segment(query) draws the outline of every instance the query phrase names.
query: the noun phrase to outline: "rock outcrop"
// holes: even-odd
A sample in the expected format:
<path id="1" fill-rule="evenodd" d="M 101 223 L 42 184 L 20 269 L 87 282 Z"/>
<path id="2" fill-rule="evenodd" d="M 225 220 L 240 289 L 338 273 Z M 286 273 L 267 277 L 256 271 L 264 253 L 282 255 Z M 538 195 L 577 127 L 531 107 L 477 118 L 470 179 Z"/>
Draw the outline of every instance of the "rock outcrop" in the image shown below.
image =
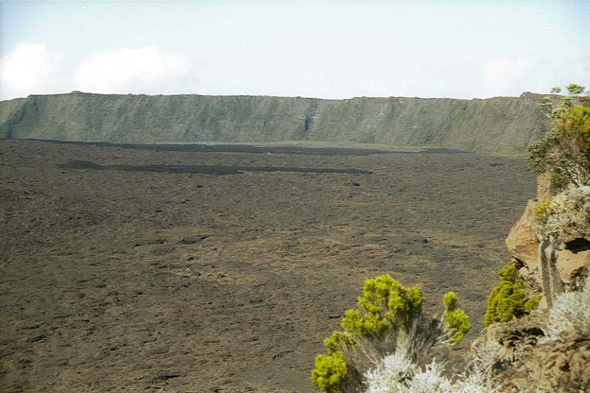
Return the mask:
<path id="1" fill-rule="evenodd" d="M 545 334 L 544 329 L 548 322 L 547 310 L 541 310 L 519 319 L 513 320 L 509 322 L 491 325 L 472 345 L 473 351 L 481 356 L 486 353 L 494 362 L 492 366 L 496 373 L 496 380 L 498 384 L 495 391 L 503 393 L 551 393 L 590 392 L 590 338 L 573 331 L 566 331 L 559 339 L 548 340 Z"/>
<path id="2" fill-rule="evenodd" d="M 525 393 L 590 392 L 590 338 L 573 336 L 568 339 L 540 343 L 530 350 L 524 352 L 518 360 L 502 374 L 502 378 L 505 382 L 500 386 L 499 391 L 509 393 Z"/>
<path id="3" fill-rule="evenodd" d="M 513 259 L 521 274 L 528 282 L 535 283 L 543 287 L 546 300 L 550 304 L 553 298 L 562 291 L 564 286 L 576 284 L 590 269 L 590 187 L 585 186 L 567 190 L 556 194 L 551 194 L 548 176 L 540 176 L 538 180 L 538 198 L 529 201 L 522 216 L 512 228 L 506 242 Z M 546 213 L 537 210 L 542 204 L 546 204 Z M 545 222 L 540 222 L 539 214 L 546 214 Z"/>
<path id="4" fill-rule="evenodd" d="M 535 215 L 535 211 L 539 205 L 536 199 L 528 201 L 523 214 L 520 218 L 514 225 L 511 230 L 509 235 L 506 240 L 506 245 L 510 252 L 514 261 L 522 274 L 526 276 L 537 271 L 538 265 L 538 257 L 539 241 L 538 236 L 533 228 Z"/>
<path id="5" fill-rule="evenodd" d="M 498 392 L 508 393 L 547 392 L 590 392 L 590 334 L 587 308 L 590 295 L 590 280 L 588 276 L 590 268 L 590 186 L 572 186 L 560 192 L 552 192 L 548 176 L 539 176 L 538 199 L 528 201 L 523 215 L 513 227 L 505 242 L 520 273 L 529 285 L 541 287 L 543 294 L 543 307 L 521 318 L 504 323 L 491 324 L 474 343 L 472 349 L 481 359 L 481 354 L 487 354 L 495 373 L 494 378 Z M 565 290 L 577 291 L 561 295 Z"/>
<path id="6" fill-rule="evenodd" d="M 515 97 L 499 97 L 481 100 L 404 98 L 400 97 L 376 98 L 367 97 L 338 100 L 330 100 L 296 97 L 175 95 L 171 96 L 122 95 L 105 95 L 74 92 L 69 94 L 45 95 L 33 95 L 26 98 L 0 102 L 0 138 L 41 139 L 68 141 L 123 143 L 196 142 L 242 142 L 314 141 L 340 143 L 369 143 L 400 146 L 430 146 L 486 153 L 523 154 L 530 143 L 540 138 L 548 129 L 548 121 L 539 105 L 544 96 L 528 93 Z"/>

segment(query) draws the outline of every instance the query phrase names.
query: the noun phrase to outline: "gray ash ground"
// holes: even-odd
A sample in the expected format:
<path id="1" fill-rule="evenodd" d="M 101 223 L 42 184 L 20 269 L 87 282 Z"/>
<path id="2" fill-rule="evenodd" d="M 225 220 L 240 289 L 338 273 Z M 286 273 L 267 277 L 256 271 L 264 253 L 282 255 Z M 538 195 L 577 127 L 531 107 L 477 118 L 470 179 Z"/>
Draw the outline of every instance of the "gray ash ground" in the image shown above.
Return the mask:
<path id="1" fill-rule="evenodd" d="M 338 327 L 343 312 L 355 305 L 364 279 L 387 273 L 407 285 L 421 284 L 429 312 L 440 311 L 442 294 L 454 289 L 475 325 L 465 344 L 449 354 L 456 359 L 480 331 L 488 293 L 495 284 L 497 270 L 509 260 L 503 241 L 522 212 L 527 199 L 535 196 L 535 180 L 522 159 L 489 157 L 470 154 L 410 153 L 358 154 L 353 151 L 319 154 L 241 150 L 155 149 L 10 140 L 0 142 L 0 392 L 314 392 L 309 377 L 315 354 L 323 352 L 322 340 Z M 243 169 L 227 175 L 120 169 L 124 167 L 232 167 Z M 303 171 L 249 171 L 242 168 L 314 168 L 368 171 L 359 173 L 307 173 Z M 69 168 L 62 165 L 74 161 L 92 163 L 89 168 Z"/>

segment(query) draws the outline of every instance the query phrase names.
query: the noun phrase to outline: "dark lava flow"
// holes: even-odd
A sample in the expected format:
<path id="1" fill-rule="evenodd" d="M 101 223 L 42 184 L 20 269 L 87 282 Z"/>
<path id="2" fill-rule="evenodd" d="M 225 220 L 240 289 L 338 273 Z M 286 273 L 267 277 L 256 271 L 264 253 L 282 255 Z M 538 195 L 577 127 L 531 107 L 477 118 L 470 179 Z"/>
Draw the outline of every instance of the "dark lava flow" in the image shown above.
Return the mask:
<path id="1" fill-rule="evenodd" d="M 76 160 L 57 165 L 59 168 L 66 169 L 110 170 L 136 172 L 155 172 L 178 173 L 195 173 L 217 175 L 239 174 L 245 172 L 284 172 L 307 173 L 335 173 L 358 174 L 371 174 L 371 172 L 357 169 L 313 168 L 307 168 L 301 167 L 297 168 L 289 167 L 274 167 L 216 166 L 194 165 L 141 165 L 137 166 L 127 165 L 99 165 L 92 162 Z"/>

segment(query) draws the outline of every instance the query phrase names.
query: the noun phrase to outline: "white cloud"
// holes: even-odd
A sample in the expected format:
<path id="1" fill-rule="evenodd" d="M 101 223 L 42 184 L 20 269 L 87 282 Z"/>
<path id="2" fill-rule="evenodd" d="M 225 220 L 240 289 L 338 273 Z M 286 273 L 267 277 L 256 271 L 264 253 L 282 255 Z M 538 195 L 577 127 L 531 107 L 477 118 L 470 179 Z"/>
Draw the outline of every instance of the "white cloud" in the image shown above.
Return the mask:
<path id="1" fill-rule="evenodd" d="M 195 93 L 194 89 L 198 83 L 193 74 L 191 63 L 187 55 L 180 53 L 164 53 L 154 46 L 147 46 L 135 49 L 124 48 L 94 52 L 84 60 L 74 74 L 75 88 L 79 90 L 102 93 L 145 93 L 152 94 L 169 93 Z"/>
<path id="2" fill-rule="evenodd" d="M 46 45 L 40 44 L 19 43 L 15 48 L 0 59 L 0 78 L 1 82 L 0 99 L 12 98 L 33 93 L 43 93 L 54 92 L 55 87 L 59 86 L 59 80 L 64 63 L 64 58 L 63 54 L 49 50 Z"/>

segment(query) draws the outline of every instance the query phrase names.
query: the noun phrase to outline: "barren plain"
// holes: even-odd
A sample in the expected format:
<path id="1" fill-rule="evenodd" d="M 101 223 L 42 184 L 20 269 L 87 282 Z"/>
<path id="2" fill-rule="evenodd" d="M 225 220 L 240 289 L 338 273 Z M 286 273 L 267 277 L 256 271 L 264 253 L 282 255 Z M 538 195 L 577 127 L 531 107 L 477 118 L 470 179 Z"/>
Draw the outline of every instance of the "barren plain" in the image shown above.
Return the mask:
<path id="1" fill-rule="evenodd" d="M 522 159 L 484 156 L 440 150 L 411 152 L 265 147 L 118 146 L 6 140 L 0 142 L 0 392 L 314 392 L 309 377 L 315 354 L 323 352 L 322 340 L 338 327 L 343 312 L 355 305 L 364 279 L 387 273 L 407 285 L 421 284 L 429 312 L 440 311 L 443 293 L 454 289 L 474 325 L 465 343 L 448 355 L 458 357 L 481 330 L 486 301 L 500 267 L 509 261 L 503 241 L 535 191 L 535 178 Z"/>

